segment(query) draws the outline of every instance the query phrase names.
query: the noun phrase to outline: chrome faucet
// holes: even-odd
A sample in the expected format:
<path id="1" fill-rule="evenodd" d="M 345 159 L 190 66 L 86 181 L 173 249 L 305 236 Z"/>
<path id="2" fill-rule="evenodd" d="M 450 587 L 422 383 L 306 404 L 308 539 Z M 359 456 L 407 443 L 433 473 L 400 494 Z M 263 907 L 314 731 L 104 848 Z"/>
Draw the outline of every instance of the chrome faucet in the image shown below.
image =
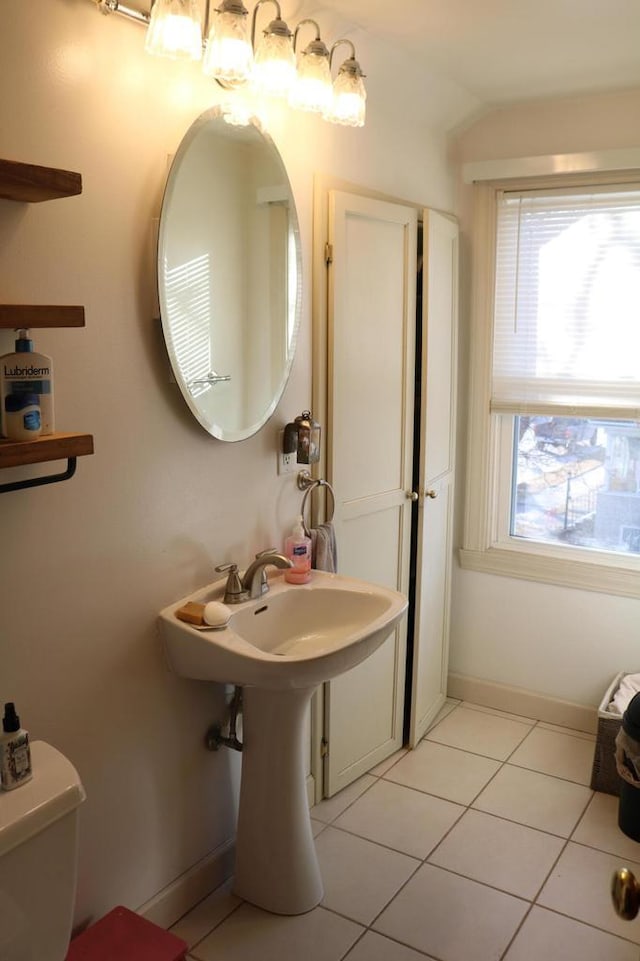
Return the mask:
<path id="1" fill-rule="evenodd" d="M 246 570 L 241 579 L 238 573 L 238 566 L 234 564 L 220 565 L 214 569 L 218 572 L 229 572 L 223 600 L 225 604 L 238 604 L 246 600 L 258 598 L 269 590 L 265 567 L 274 566 L 280 569 L 285 569 L 293 566 L 291 561 L 282 554 L 271 548 L 257 554 L 254 560 Z"/>
<path id="2" fill-rule="evenodd" d="M 292 568 L 293 564 L 288 558 L 272 549 L 268 549 L 259 553 L 245 572 L 242 581 L 243 588 L 248 592 L 248 598 L 253 599 L 259 597 L 269 590 L 265 567 L 274 566 L 280 569 Z"/>

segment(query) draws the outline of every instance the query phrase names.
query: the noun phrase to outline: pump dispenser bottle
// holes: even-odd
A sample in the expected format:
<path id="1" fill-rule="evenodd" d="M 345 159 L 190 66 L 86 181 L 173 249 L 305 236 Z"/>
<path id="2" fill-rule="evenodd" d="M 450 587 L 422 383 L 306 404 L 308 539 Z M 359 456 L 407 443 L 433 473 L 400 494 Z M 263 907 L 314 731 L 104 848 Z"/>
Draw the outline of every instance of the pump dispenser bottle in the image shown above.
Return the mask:
<path id="1" fill-rule="evenodd" d="M 32 771 L 28 732 L 21 728 L 19 719 L 13 702 L 7 702 L 5 706 L 5 711 L 2 724 L 3 733 L 0 737 L 0 785 L 5 790 L 11 790 L 29 781 L 32 777 Z"/>
<path id="2" fill-rule="evenodd" d="M 15 344 L 15 353 L 7 354 L 0 358 L 0 428 L 3 436 L 10 436 L 7 423 L 7 410 L 11 414 L 15 409 L 15 399 L 7 404 L 7 398 L 11 395 L 19 395 L 24 394 L 37 395 L 40 414 L 41 431 L 42 435 L 54 433 L 53 382 L 53 364 L 49 356 L 35 352 L 27 329 L 20 329 Z"/>
<path id="3" fill-rule="evenodd" d="M 301 584 L 307 583 L 311 577 L 311 557 L 312 543 L 310 538 L 305 534 L 302 515 L 298 517 L 291 534 L 286 538 L 284 551 L 285 555 L 292 563 L 293 567 L 285 570 L 284 577 L 288 583 Z"/>

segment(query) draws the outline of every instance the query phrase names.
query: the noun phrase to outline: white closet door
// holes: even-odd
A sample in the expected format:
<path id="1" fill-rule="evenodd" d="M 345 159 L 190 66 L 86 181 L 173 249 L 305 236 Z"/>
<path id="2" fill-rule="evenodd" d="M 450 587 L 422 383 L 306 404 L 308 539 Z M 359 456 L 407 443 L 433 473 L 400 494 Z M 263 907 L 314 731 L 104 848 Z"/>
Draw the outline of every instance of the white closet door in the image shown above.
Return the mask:
<path id="1" fill-rule="evenodd" d="M 328 424 L 327 475 L 336 493 L 335 522 L 340 573 L 363 578 L 407 593 L 409 585 L 415 334 L 415 293 L 417 230 L 416 209 L 331 190 L 329 196 L 329 241 L 332 246 L 328 296 Z M 325 741 L 324 794 L 330 796 L 402 746 L 406 649 L 406 617 L 373 656 L 355 669 L 325 685 Z"/>
<path id="2" fill-rule="evenodd" d="M 420 462 L 415 625 L 414 629 L 410 726 L 410 746 L 415 746 L 445 701 L 448 665 L 454 488 L 457 350 L 458 230 L 455 222 L 434 211 L 424 211 L 424 245 Z"/>

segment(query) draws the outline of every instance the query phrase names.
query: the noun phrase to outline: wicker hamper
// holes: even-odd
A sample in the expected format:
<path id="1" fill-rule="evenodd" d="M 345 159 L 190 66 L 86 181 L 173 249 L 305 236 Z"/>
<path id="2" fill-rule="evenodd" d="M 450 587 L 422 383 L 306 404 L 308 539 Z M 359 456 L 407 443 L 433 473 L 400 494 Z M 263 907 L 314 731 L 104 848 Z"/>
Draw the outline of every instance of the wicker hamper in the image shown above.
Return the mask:
<path id="1" fill-rule="evenodd" d="M 622 720 L 622 715 L 608 711 L 607 707 L 613 698 L 620 682 L 627 672 L 620 672 L 614 679 L 605 694 L 599 707 L 597 733 L 590 786 L 593 790 L 618 796 L 620 788 L 620 778 L 616 770 L 615 753 L 615 739 L 620 728 Z"/>

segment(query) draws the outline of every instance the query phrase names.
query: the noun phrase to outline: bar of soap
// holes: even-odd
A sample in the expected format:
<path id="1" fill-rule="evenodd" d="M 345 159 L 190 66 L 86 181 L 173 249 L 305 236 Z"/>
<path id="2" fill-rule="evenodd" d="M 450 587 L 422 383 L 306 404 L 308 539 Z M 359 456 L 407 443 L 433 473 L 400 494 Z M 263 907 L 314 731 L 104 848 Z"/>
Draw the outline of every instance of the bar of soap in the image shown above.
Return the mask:
<path id="1" fill-rule="evenodd" d="M 220 602 L 213 601 L 206 604 L 204 608 L 203 615 L 204 622 L 208 625 L 219 628 L 225 627 L 231 617 L 231 612 L 227 606 Z"/>
<path id="2" fill-rule="evenodd" d="M 204 625 L 204 613 L 205 605 L 194 602 L 188 602 L 175 611 L 175 616 L 181 620 L 199 626 Z"/>

